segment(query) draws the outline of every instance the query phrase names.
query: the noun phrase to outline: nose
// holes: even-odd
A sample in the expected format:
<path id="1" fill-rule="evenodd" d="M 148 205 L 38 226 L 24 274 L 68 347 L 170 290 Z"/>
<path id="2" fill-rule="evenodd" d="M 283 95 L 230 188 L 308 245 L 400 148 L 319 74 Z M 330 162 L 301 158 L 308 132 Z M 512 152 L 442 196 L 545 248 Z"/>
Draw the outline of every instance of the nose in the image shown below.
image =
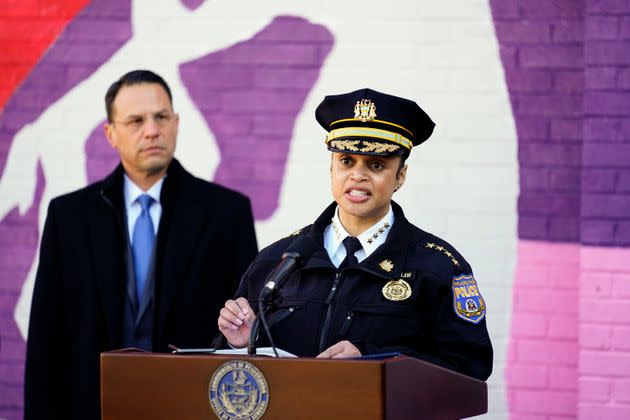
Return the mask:
<path id="1" fill-rule="evenodd" d="M 159 129 L 158 124 L 155 118 L 151 116 L 148 116 L 145 122 L 144 129 L 144 136 L 147 137 L 154 138 L 152 137 L 157 137 L 159 134 Z"/>
<path id="2" fill-rule="evenodd" d="M 367 178 L 367 168 L 363 163 L 359 163 L 355 165 L 354 165 L 351 175 L 351 179 L 356 182 L 360 182 L 366 180 Z"/>

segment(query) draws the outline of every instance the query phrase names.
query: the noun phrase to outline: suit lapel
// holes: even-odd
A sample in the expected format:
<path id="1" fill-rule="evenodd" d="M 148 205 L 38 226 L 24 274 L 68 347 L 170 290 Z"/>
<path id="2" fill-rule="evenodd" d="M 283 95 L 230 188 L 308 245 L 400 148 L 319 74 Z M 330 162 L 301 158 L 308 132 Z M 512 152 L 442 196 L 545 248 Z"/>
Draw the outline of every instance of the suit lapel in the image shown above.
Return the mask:
<path id="1" fill-rule="evenodd" d="M 197 198 L 198 191 L 193 191 L 194 178 L 182 168 L 180 164 L 174 159 L 170 168 L 162 190 L 161 199 L 163 203 L 163 212 L 158 232 L 155 265 L 155 289 L 154 300 L 158 326 L 157 330 L 158 337 L 154 337 L 154 342 L 160 343 L 164 332 L 164 327 L 172 303 L 179 290 L 184 286 L 184 282 L 193 281 L 188 272 L 190 268 L 189 260 L 194 253 L 202 234 L 206 230 L 207 218 L 207 211 Z"/>
<path id="2" fill-rule="evenodd" d="M 125 292 L 124 253 L 126 243 L 123 235 L 124 219 L 124 209 L 122 209 L 122 168 L 120 167 L 103 182 L 103 188 L 95 191 L 92 204 L 88 210 L 89 232 L 91 245 L 89 248 L 93 250 L 91 257 L 94 265 L 94 273 L 109 336 L 109 342 L 112 347 L 116 347 L 120 345 L 122 323 L 123 303 Z"/>

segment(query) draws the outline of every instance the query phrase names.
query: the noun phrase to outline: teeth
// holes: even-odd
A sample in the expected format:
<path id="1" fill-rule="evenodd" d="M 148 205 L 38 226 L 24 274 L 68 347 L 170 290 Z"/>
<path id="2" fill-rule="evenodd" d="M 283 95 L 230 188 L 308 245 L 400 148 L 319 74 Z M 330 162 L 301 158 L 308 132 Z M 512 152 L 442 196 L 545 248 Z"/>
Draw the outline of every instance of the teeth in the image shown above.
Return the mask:
<path id="1" fill-rule="evenodd" d="M 367 196 L 367 193 L 363 191 L 354 190 L 350 190 L 349 194 L 355 196 Z"/>

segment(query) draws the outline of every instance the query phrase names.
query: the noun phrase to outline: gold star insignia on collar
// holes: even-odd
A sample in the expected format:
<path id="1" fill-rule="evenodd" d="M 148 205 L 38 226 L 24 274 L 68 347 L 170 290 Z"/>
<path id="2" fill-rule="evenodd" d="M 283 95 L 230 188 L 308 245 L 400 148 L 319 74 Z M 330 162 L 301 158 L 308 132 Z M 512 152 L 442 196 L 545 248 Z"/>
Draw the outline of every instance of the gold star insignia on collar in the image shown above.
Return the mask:
<path id="1" fill-rule="evenodd" d="M 431 249 L 435 247 L 436 245 L 433 243 L 428 243 L 427 242 L 426 247 Z"/>
<path id="2" fill-rule="evenodd" d="M 374 241 L 390 227 L 389 223 L 385 222 L 381 228 L 370 237 L 367 241 L 370 245 Z"/>
<path id="3" fill-rule="evenodd" d="M 391 272 L 394 267 L 394 264 L 389 260 L 384 260 L 379 263 L 380 268 L 387 272 Z"/>

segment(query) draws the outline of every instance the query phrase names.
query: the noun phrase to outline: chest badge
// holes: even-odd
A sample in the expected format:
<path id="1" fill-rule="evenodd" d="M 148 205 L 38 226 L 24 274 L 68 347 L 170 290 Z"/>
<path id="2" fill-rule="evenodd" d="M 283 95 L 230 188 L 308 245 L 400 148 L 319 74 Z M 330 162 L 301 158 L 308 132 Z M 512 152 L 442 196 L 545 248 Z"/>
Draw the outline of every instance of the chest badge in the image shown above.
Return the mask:
<path id="1" fill-rule="evenodd" d="M 379 267 L 383 270 L 387 272 L 391 272 L 394 267 L 394 264 L 389 260 L 384 260 L 379 263 Z"/>
<path id="2" fill-rule="evenodd" d="M 400 301 L 408 299 L 411 295 L 411 288 L 408 282 L 402 279 L 397 280 L 391 280 L 383 287 L 382 292 L 383 296 L 387 299 L 393 301 Z"/>

